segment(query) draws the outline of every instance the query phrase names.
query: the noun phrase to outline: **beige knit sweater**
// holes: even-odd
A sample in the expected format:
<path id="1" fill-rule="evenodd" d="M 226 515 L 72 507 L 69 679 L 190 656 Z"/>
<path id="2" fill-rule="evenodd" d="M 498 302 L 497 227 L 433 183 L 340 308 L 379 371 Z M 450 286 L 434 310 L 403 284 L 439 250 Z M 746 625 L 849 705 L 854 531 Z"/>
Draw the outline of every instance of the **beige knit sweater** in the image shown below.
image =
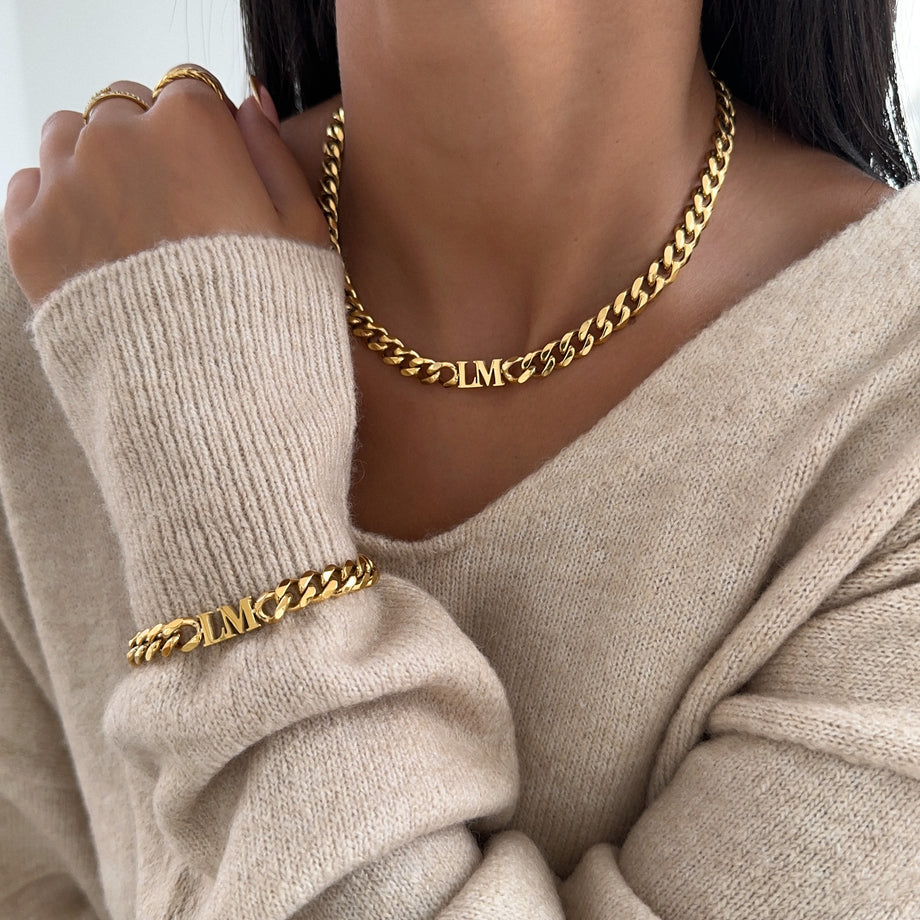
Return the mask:
<path id="1" fill-rule="evenodd" d="M 34 318 L 5 266 L 1 269 L 0 494 L 6 520 L 0 544 L 0 915 L 5 918 L 369 918 L 662 920 L 920 918 L 920 263 L 917 253 L 920 187 L 907 190 L 722 315 L 590 431 L 482 512 L 448 533 L 408 545 L 353 531 L 346 503 L 355 412 L 339 262 L 331 253 L 280 240 L 219 238 L 173 243 L 82 275 L 55 293 Z M 130 670 L 124 655 L 136 628 L 213 608 L 361 550 L 376 556 L 386 574 L 377 587 L 315 607 L 238 640 Z"/>

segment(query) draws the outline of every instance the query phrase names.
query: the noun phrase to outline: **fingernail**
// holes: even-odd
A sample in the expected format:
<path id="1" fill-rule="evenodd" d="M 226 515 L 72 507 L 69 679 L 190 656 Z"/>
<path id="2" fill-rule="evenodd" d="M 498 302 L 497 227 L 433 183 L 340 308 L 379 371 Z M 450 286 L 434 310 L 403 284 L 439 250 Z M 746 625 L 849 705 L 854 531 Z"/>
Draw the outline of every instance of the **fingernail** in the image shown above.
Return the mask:
<path id="1" fill-rule="evenodd" d="M 265 116 L 274 124 L 276 128 L 280 128 L 280 122 L 277 111 L 270 94 L 266 88 L 254 75 L 250 74 L 249 78 L 252 94 L 259 106 Z"/>

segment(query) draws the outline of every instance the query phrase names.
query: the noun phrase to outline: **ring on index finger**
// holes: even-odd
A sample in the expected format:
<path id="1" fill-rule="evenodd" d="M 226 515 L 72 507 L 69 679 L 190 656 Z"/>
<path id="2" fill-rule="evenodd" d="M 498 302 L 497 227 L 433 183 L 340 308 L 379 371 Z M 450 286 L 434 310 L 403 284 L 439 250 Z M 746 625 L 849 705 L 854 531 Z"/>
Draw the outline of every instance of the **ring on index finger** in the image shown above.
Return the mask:
<path id="1" fill-rule="evenodd" d="M 125 99 L 135 103 L 145 111 L 149 110 L 150 106 L 146 101 L 136 94 L 127 91 L 114 89 L 110 86 L 107 86 L 95 93 L 87 103 L 83 113 L 83 120 L 84 124 L 88 124 L 90 115 L 94 108 L 103 101 L 109 99 Z"/>
<path id="2" fill-rule="evenodd" d="M 154 102 L 167 85 L 181 79 L 194 79 L 207 85 L 224 103 L 229 105 L 230 101 L 218 79 L 204 68 L 194 65 L 187 64 L 175 67 L 166 72 L 153 89 L 152 96 Z"/>

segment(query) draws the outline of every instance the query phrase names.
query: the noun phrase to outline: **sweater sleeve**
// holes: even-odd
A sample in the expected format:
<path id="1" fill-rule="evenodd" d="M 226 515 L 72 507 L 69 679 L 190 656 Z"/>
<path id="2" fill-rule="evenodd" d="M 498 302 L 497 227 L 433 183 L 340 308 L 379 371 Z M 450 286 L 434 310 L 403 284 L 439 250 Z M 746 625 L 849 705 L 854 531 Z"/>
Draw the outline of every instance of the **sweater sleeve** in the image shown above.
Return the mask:
<path id="1" fill-rule="evenodd" d="M 105 732 L 125 759 L 138 837 L 138 916 L 287 918 L 312 902 L 338 916 L 343 897 L 353 905 L 400 897 L 394 917 L 426 916 L 446 904 L 482 858 L 467 823 L 485 831 L 501 822 L 515 801 L 517 782 L 513 729 L 503 687 L 478 651 L 439 604 L 415 588 L 385 575 L 377 586 L 317 606 L 228 644 L 129 669 L 108 705 Z M 164 246 L 74 279 L 41 306 L 34 324 L 35 338 L 46 374 L 96 477 L 123 554 L 132 630 L 199 613 L 269 589 L 284 578 L 356 557 L 346 509 L 355 411 L 340 262 L 332 253 L 282 240 L 215 238 Z"/>
<path id="2" fill-rule="evenodd" d="M 592 849 L 563 889 L 571 916 L 582 918 L 620 917 L 610 906 L 625 896 L 652 908 L 661 920 L 831 917 L 858 920 L 911 917 L 920 914 L 920 672 L 920 505 L 914 505 L 875 554 L 858 567 L 737 691 L 699 715 L 704 729 L 632 830 L 618 853 L 606 845 Z M 712 670 L 731 669 L 742 644 L 756 641 L 752 630 L 741 627 L 714 661 Z M 767 590 L 761 605 L 789 603 L 782 590 Z M 697 688 L 703 697 L 706 678 L 703 674 Z M 808 583 L 795 579 L 802 594 Z M 818 565 L 808 573 L 817 580 Z M 857 526 L 871 526 L 866 516 Z"/>
<path id="3" fill-rule="evenodd" d="M 918 786 L 916 541 L 892 519 L 889 550 L 876 561 L 881 570 L 907 565 L 902 578 L 876 581 L 857 598 L 815 608 L 756 676 L 710 708 L 702 740 L 693 742 L 621 848 L 594 847 L 561 887 L 535 846 L 520 833 L 498 832 L 514 806 L 518 784 L 513 725 L 502 686 L 486 661 L 439 604 L 413 586 L 385 574 L 377 587 L 317 606 L 237 641 L 127 671 L 108 706 L 105 732 L 125 760 L 139 848 L 136 915 L 151 918 L 507 917 L 689 920 L 724 917 L 905 916 L 920 909 L 916 836 L 920 807 Z M 329 253 L 281 240 L 218 238 L 167 245 L 73 280 L 42 306 L 34 326 L 44 369 L 94 472 L 121 547 L 134 628 L 191 615 L 270 588 L 282 578 L 355 556 L 346 505 L 355 412 L 338 261 Z M 831 656 L 823 682 L 811 663 L 817 650 Z M 883 649 L 872 646 L 870 623 L 890 632 Z M 915 467 L 899 480 L 902 491 L 917 488 Z M 894 650 L 900 650 L 901 670 L 884 671 Z M 482 852 L 473 833 L 491 838 Z M 778 590 L 762 603 L 784 603 Z"/>
<path id="4" fill-rule="evenodd" d="M 16 546 L 10 535 L 11 512 L 8 507 L 5 478 L 0 474 L 0 917 L 39 920 L 95 920 L 106 915 L 81 789 L 57 707 L 60 689 L 55 687 L 42 652 L 41 641 L 31 614 L 29 593 L 21 575 Z M 8 316 L 27 317 L 29 309 L 5 262 L 6 244 L 3 223 L 0 218 L 0 308 L 5 322 Z M 6 347 L 0 347 L 4 378 L 13 375 Z M 0 444 L 10 440 L 10 432 L 0 424 Z M 0 405 L 8 399 L 5 391 L 0 394 Z"/>
<path id="5" fill-rule="evenodd" d="M 16 568 L 15 556 L 7 535 L 5 521 L 0 519 L 0 664 L 0 917 L 39 920 L 93 920 L 101 916 L 101 896 L 91 851 L 85 845 L 90 833 L 78 785 L 62 729 L 52 702 L 53 688 L 42 666 L 38 645 L 26 614 L 28 609 Z"/>

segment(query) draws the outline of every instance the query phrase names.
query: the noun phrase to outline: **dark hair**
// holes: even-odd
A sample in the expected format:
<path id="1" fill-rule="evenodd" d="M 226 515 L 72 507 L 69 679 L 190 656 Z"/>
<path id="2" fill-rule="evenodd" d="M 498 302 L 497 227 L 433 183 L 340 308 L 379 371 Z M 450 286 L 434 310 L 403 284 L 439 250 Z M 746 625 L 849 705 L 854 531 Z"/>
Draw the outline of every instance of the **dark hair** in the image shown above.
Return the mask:
<path id="1" fill-rule="evenodd" d="M 340 91 L 335 21 L 335 0 L 241 0 L 241 7 L 248 64 L 251 72 L 269 89 L 281 119 L 326 100 Z"/>
<path id="2" fill-rule="evenodd" d="M 709 64 L 737 96 L 761 111 L 780 127 L 810 145 L 835 154 L 886 181 L 901 186 L 917 178 L 917 165 L 911 150 L 898 91 L 894 41 L 894 0 L 704 0 L 702 22 L 703 47 Z"/>
<path id="3" fill-rule="evenodd" d="M 814 147 L 826 150 L 899 187 L 917 178 L 917 165 L 911 149 L 898 91 L 894 47 L 894 0 L 703 0 L 702 41 L 707 61 L 738 97 L 762 111 L 776 125 Z M 332 96 L 340 89 L 336 43 L 334 0 L 241 0 L 249 66 L 270 91 L 283 118 Z"/>

